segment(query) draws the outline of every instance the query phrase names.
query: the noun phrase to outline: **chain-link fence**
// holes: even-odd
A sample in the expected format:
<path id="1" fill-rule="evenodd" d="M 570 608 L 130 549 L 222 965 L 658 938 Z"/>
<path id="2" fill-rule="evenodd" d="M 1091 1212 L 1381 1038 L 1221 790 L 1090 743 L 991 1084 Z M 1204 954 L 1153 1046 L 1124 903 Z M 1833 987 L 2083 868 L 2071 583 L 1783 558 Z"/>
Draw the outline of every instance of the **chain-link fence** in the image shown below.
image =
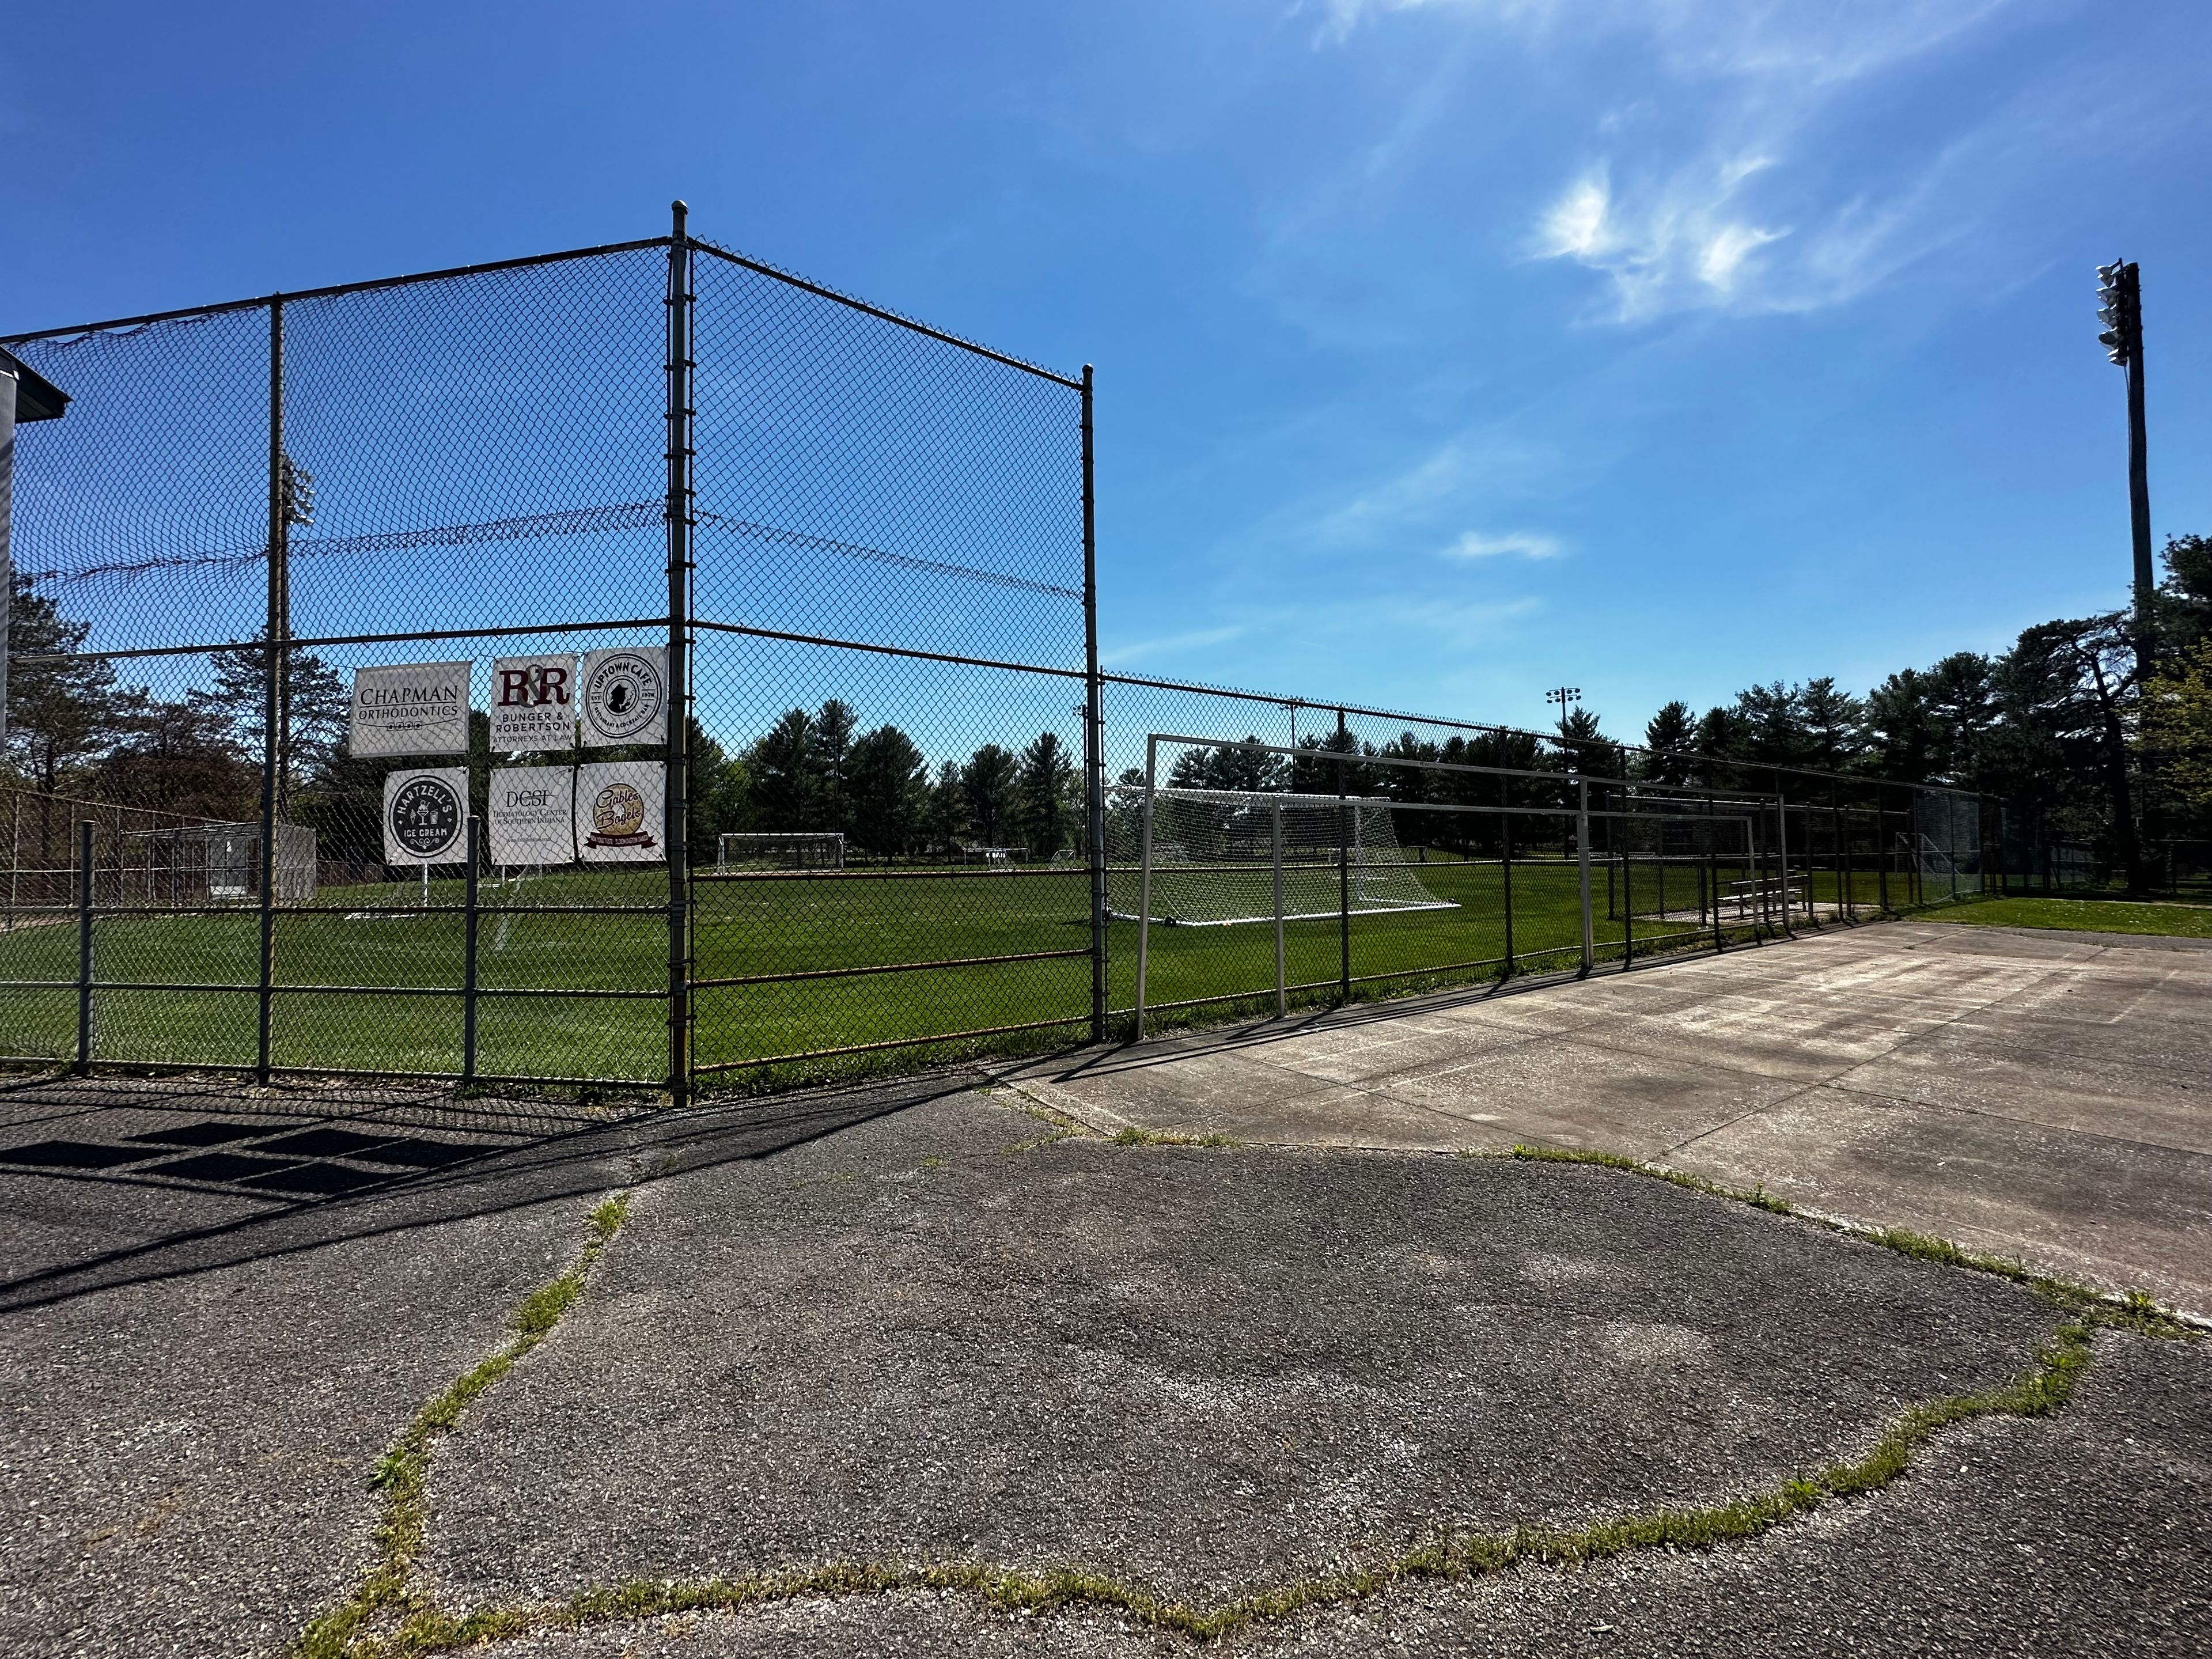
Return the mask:
<path id="1" fill-rule="evenodd" d="M 689 1086 L 1105 1037 L 1133 1028 L 1141 956 L 1153 1016 L 1197 1018 L 1590 964 L 1901 910 L 1980 888 L 1985 804 L 1943 792 L 1567 744 L 1541 734 L 1102 672 L 1097 654 L 1090 371 L 1061 374 L 955 337 L 690 236 L 680 217 L 667 238 L 16 337 L 6 343 L 71 401 L 17 437 L 8 714 L 9 913 L 0 939 L 0 1054 L 15 1060 Z M 1201 927 L 1147 906 L 1140 785 L 1156 734 L 1184 738 L 1153 781 L 1184 821 L 1161 882 L 1222 912 Z M 1287 812 L 1286 850 L 1252 839 Z"/>

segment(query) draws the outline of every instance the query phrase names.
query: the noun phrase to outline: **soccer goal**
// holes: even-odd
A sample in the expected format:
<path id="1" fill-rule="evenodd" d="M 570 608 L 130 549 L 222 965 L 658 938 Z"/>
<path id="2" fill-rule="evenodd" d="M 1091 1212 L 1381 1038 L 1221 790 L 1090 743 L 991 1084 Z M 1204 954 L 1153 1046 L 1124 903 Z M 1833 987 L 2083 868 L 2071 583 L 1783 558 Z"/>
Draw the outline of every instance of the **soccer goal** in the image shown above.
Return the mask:
<path id="1" fill-rule="evenodd" d="M 717 871 L 799 869 L 803 870 L 842 869 L 845 865 L 846 838 L 842 832 L 725 832 L 718 836 Z"/>
<path id="2" fill-rule="evenodd" d="M 1396 837 L 1388 799 L 1269 791 L 1243 792 L 1169 787 L 1153 789 L 1149 854 L 1146 857 L 1141 785 L 1115 787 L 1108 811 L 1109 909 L 1116 919 L 1163 926 L 1222 927 L 1394 912 L 1458 908 L 1423 885 Z"/>

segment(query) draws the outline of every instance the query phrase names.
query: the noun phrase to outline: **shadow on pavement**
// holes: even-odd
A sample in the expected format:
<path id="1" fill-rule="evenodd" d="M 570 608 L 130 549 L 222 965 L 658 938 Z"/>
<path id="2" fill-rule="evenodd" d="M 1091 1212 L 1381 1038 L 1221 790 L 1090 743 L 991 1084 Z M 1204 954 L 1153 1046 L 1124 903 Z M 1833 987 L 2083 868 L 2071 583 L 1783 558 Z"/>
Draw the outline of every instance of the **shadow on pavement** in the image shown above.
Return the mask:
<path id="1" fill-rule="evenodd" d="M 34 1078 L 0 1086 L 0 1312 L 43 1306 L 98 1291 L 599 1192 L 680 1170 L 764 1157 L 975 1085 L 973 1073 L 945 1073 L 666 1109 L 638 1098 L 597 1105 L 491 1097 L 462 1099 L 436 1087 L 248 1086 L 231 1078 Z"/>

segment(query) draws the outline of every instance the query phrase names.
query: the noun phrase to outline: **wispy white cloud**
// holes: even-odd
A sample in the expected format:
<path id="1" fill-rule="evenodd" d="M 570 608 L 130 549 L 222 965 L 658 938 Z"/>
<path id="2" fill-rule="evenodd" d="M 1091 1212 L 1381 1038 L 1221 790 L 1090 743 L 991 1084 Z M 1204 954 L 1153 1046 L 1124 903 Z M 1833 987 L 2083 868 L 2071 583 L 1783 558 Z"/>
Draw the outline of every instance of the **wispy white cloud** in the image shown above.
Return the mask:
<path id="1" fill-rule="evenodd" d="M 1763 275 L 1757 251 L 1789 236 L 1791 231 L 1756 222 L 1738 199 L 1738 186 L 1765 167 L 1764 158 L 1735 158 L 1692 168 L 1643 197 L 1615 195 L 1606 169 L 1595 169 L 1569 185 L 1540 217 L 1531 250 L 1539 258 L 1571 258 L 1613 279 L 1613 315 L 1626 321 L 1697 303 L 1723 305 L 1739 301 Z"/>
<path id="2" fill-rule="evenodd" d="M 1555 486 L 1570 463 L 1553 447 L 1514 433 L 1498 424 L 1486 423 L 1458 433 L 1307 520 L 1304 534 L 1319 545 L 1366 548 L 1401 543 L 1415 535 L 1426 543 L 1455 520 L 1462 524 L 1477 511 L 1492 510 Z"/>
<path id="3" fill-rule="evenodd" d="M 1508 556 L 1532 560 L 1547 560 L 1559 556 L 1565 550 L 1559 538 L 1541 532 L 1515 532 L 1491 534 L 1470 530 L 1463 533 L 1443 550 L 1446 558 L 1468 562 Z"/>
<path id="4" fill-rule="evenodd" d="M 1109 666 L 1122 666 L 1152 658 L 1231 642 L 1249 632 L 1247 625 L 1240 623 L 1176 634 L 1114 646 L 1101 651 L 1100 660 Z"/>
<path id="5" fill-rule="evenodd" d="M 1913 75 L 2005 16 L 2038 9 L 2044 0 L 1856 0 L 1849 6 L 1808 6 L 1801 0 L 1325 0 L 1322 40 L 1337 46 L 1399 14 L 1429 13 L 1516 43 L 1539 60 L 1627 46 L 1643 65 L 1632 97 L 1600 110 L 1584 136 L 1585 160 L 1535 212 L 1526 248 L 1533 258 L 1575 263 L 1607 279 L 1598 316 L 1627 323 L 1680 311 L 1802 311 L 1846 301 L 1962 234 L 1983 204 L 1945 166 L 1955 144 L 1988 146 L 2019 112 L 2000 108 L 1924 155 L 1843 185 L 1833 163 L 1838 131 L 1849 129 L 1853 99 L 1881 100 Z"/>

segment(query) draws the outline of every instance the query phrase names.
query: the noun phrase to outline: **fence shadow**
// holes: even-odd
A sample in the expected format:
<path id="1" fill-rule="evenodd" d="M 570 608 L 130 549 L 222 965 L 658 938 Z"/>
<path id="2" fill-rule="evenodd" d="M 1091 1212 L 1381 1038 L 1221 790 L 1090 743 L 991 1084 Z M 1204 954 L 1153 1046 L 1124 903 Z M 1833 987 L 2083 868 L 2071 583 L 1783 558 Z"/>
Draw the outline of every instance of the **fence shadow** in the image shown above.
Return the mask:
<path id="1" fill-rule="evenodd" d="M 0 1312 L 22 1311 L 113 1289 L 311 1251 L 336 1243 L 417 1230 L 592 1195 L 695 1168 L 762 1158 L 974 1085 L 975 1074 L 939 1073 L 880 1082 L 702 1103 L 677 1109 L 594 1109 L 526 1100 L 464 1099 L 425 1089 L 255 1089 L 226 1079 L 29 1078 L 0 1086 L 0 1231 L 11 1270 L 0 1282 Z"/>

